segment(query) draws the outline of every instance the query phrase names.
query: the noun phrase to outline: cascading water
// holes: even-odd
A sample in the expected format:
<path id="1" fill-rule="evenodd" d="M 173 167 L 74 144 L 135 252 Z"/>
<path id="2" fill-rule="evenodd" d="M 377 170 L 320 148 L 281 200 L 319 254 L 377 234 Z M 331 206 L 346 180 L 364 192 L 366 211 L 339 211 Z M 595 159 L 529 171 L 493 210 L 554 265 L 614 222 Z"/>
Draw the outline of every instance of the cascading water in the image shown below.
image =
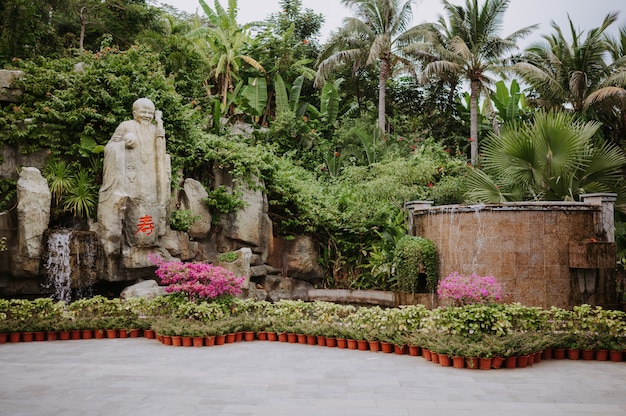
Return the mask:
<path id="1" fill-rule="evenodd" d="M 70 249 L 71 231 L 67 230 L 51 231 L 48 237 L 48 258 L 46 264 L 46 268 L 48 272 L 48 283 L 47 287 L 53 287 L 54 291 L 53 297 L 57 300 L 68 303 L 71 299 L 71 253 Z"/>

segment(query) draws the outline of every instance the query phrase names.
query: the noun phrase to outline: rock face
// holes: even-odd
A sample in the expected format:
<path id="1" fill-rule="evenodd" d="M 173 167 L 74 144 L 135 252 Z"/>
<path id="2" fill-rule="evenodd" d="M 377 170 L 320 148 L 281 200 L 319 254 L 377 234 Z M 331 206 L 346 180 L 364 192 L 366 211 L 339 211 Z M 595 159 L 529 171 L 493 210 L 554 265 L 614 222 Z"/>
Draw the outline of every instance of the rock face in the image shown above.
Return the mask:
<path id="1" fill-rule="evenodd" d="M 158 285 L 158 283 L 154 280 L 144 280 L 146 281 L 141 281 L 133 285 L 127 287 L 121 292 L 120 297 L 123 299 L 137 298 L 152 299 L 166 294 L 164 287 Z"/>
<path id="2" fill-rule="evenodd" d="M 211 230 L 212 218 L 207 206 L 202 201 L 208 197 L 208 193 L 204 187 L 200 182 L 190 178 L 184 180 L 183 191 L 180 196 L 181 204 L 181 209 L 187 209 L 191 211 L 194 216 L 200 216 L 193 223 L 188 233 L 189 237 L 197 239 L 207 238 Z"/>
<path id="3" fill-rule="evenodd" d="M 244 208 L 232 214 L 224 215 L 220 222 L 221 231 L 217 237 L 217 251 L 222 252 L 234 251 L 243 247 L 249 247 L 253 253 L 259 256 L 259 263 L 265 263 L 269 255 L 269 249 L 272 236 L 272 224 L 268 214 L 269 207 L 266 195 L 260 189 L 254 190 L 244 184 L 237 185 L 237 191 L 242 193 L 242 198 L 244 202 Z M 232 176 L 223 170 L 214 170 L 216 186 L 224 186 L 229 192 L 233 193 L 234 185 Z"/>
<path id="4" fill-rule="evenodd" d="M 324 276 L 324 271 L 318 262 L 319 255 L 317 243 L 310 236 L 297 236 L 292 240 L 288 240 L 275 238 L 273 242 L 272 256 L 268 260 L 269 263 L 281 269 L 282 275 L 291 277 L 306 281 L 314 284 L 319 282 Z"/>
<path id="5" fill-rule="evenodd" d="M 38 274 L 44 246 L 43 236 L 48 227 L 49 223 L 51 200 L 51 193 L 45 179 L 37 168 L 26 167 L 21 170 L 17 185 L 17 196 L 18 200 L 17 211 L 18 224 L 17 243 L 17 254 L 14 264 L 13 274 L 17 276 L 32 275 Z"/>

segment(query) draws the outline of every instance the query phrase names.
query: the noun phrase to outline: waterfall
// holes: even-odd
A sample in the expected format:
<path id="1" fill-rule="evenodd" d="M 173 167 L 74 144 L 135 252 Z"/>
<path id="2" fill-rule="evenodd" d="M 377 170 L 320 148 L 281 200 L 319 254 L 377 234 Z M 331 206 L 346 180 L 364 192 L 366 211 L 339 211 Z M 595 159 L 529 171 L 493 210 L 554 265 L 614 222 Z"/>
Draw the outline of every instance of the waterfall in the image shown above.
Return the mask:
<path id="1" fill-rule="evenodd" d="M 71 273 L 70 258 L 71 260 L 70 247 L 71 231 L 67 230 L 51 231 L 48 237 L 48 258 L 45 266 L 48 272 L 48 283 L 47 287 L 53 287 L 54 291 L 53 297 L 57 300 L 63 301 L 67 303 L 71 300 Z"/>

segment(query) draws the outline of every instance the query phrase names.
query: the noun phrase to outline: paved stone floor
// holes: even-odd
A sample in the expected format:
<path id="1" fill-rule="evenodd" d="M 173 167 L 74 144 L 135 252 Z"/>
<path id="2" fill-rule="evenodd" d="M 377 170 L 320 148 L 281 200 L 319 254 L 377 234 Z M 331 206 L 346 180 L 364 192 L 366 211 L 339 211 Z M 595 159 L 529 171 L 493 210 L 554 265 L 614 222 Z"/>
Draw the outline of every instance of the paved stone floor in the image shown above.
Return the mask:
<path id="1" fill-rule="evenodd" d="M 139 416 L 170 415 L 343 415 L 417 416 L 524 415 L 542 416 L 626 415 L 626 363 L 546 360 L 526 369 L 475 370 L 444 368 L 416 357 L 274 342 L 245 342 L 202 348 L 165 346 L 154 340 L 138 338 L 18 343 L 0 345 L 0 416 L 34 415 L 72 416 L 127 415 Z"/>

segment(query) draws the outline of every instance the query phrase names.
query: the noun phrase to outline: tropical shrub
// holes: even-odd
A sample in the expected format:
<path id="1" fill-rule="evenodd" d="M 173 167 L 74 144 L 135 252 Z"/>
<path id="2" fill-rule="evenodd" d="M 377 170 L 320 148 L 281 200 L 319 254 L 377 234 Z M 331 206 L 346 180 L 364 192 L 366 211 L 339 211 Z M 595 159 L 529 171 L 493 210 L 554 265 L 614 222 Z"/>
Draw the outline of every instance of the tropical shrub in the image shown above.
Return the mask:
<path id="1" fill-rule="evenodd" d="M 241 293 L 244 277 L 237 277 L 232 273 L 221 267 L 206 263 L 185 263 L 176 260 L 166 261 L 157 255 L 151 253 L 148 258 L 157 266 L 156 274 L 161 280 L 162 284 L 167 285 L 166 292 L 180 294 L 191 301 L 209 300 L 218 301 L 232 299 L 232 297 Z"/>
<path id="2" fill-rule="evenodd" d="M 407 235 L 400 239 L 396 246 L 394 259 L 396 268 L 397 282 L 397 288 L 402 291 L 410 293 L 423 292 L 428 291 L 433 293 L 437 286 L 438 270 L 437 249 L 433 242 L 426 238 Z M 420 287 L 420 275 L 424 275 L 423 287 Z"/>
<path id="3" fill-rule="evenodd" d="M 502 285 L 492 276 L 481 276 L 474 274 L 468 275 L 462 275 L 457 272 L 453 272 L 439 282 L 439 286 L 437 290 L 437 294 L 442 301 L 449 301 L 457 306 L 480 303 L 480 304 L 498 301 L 502 296 Z"/>

